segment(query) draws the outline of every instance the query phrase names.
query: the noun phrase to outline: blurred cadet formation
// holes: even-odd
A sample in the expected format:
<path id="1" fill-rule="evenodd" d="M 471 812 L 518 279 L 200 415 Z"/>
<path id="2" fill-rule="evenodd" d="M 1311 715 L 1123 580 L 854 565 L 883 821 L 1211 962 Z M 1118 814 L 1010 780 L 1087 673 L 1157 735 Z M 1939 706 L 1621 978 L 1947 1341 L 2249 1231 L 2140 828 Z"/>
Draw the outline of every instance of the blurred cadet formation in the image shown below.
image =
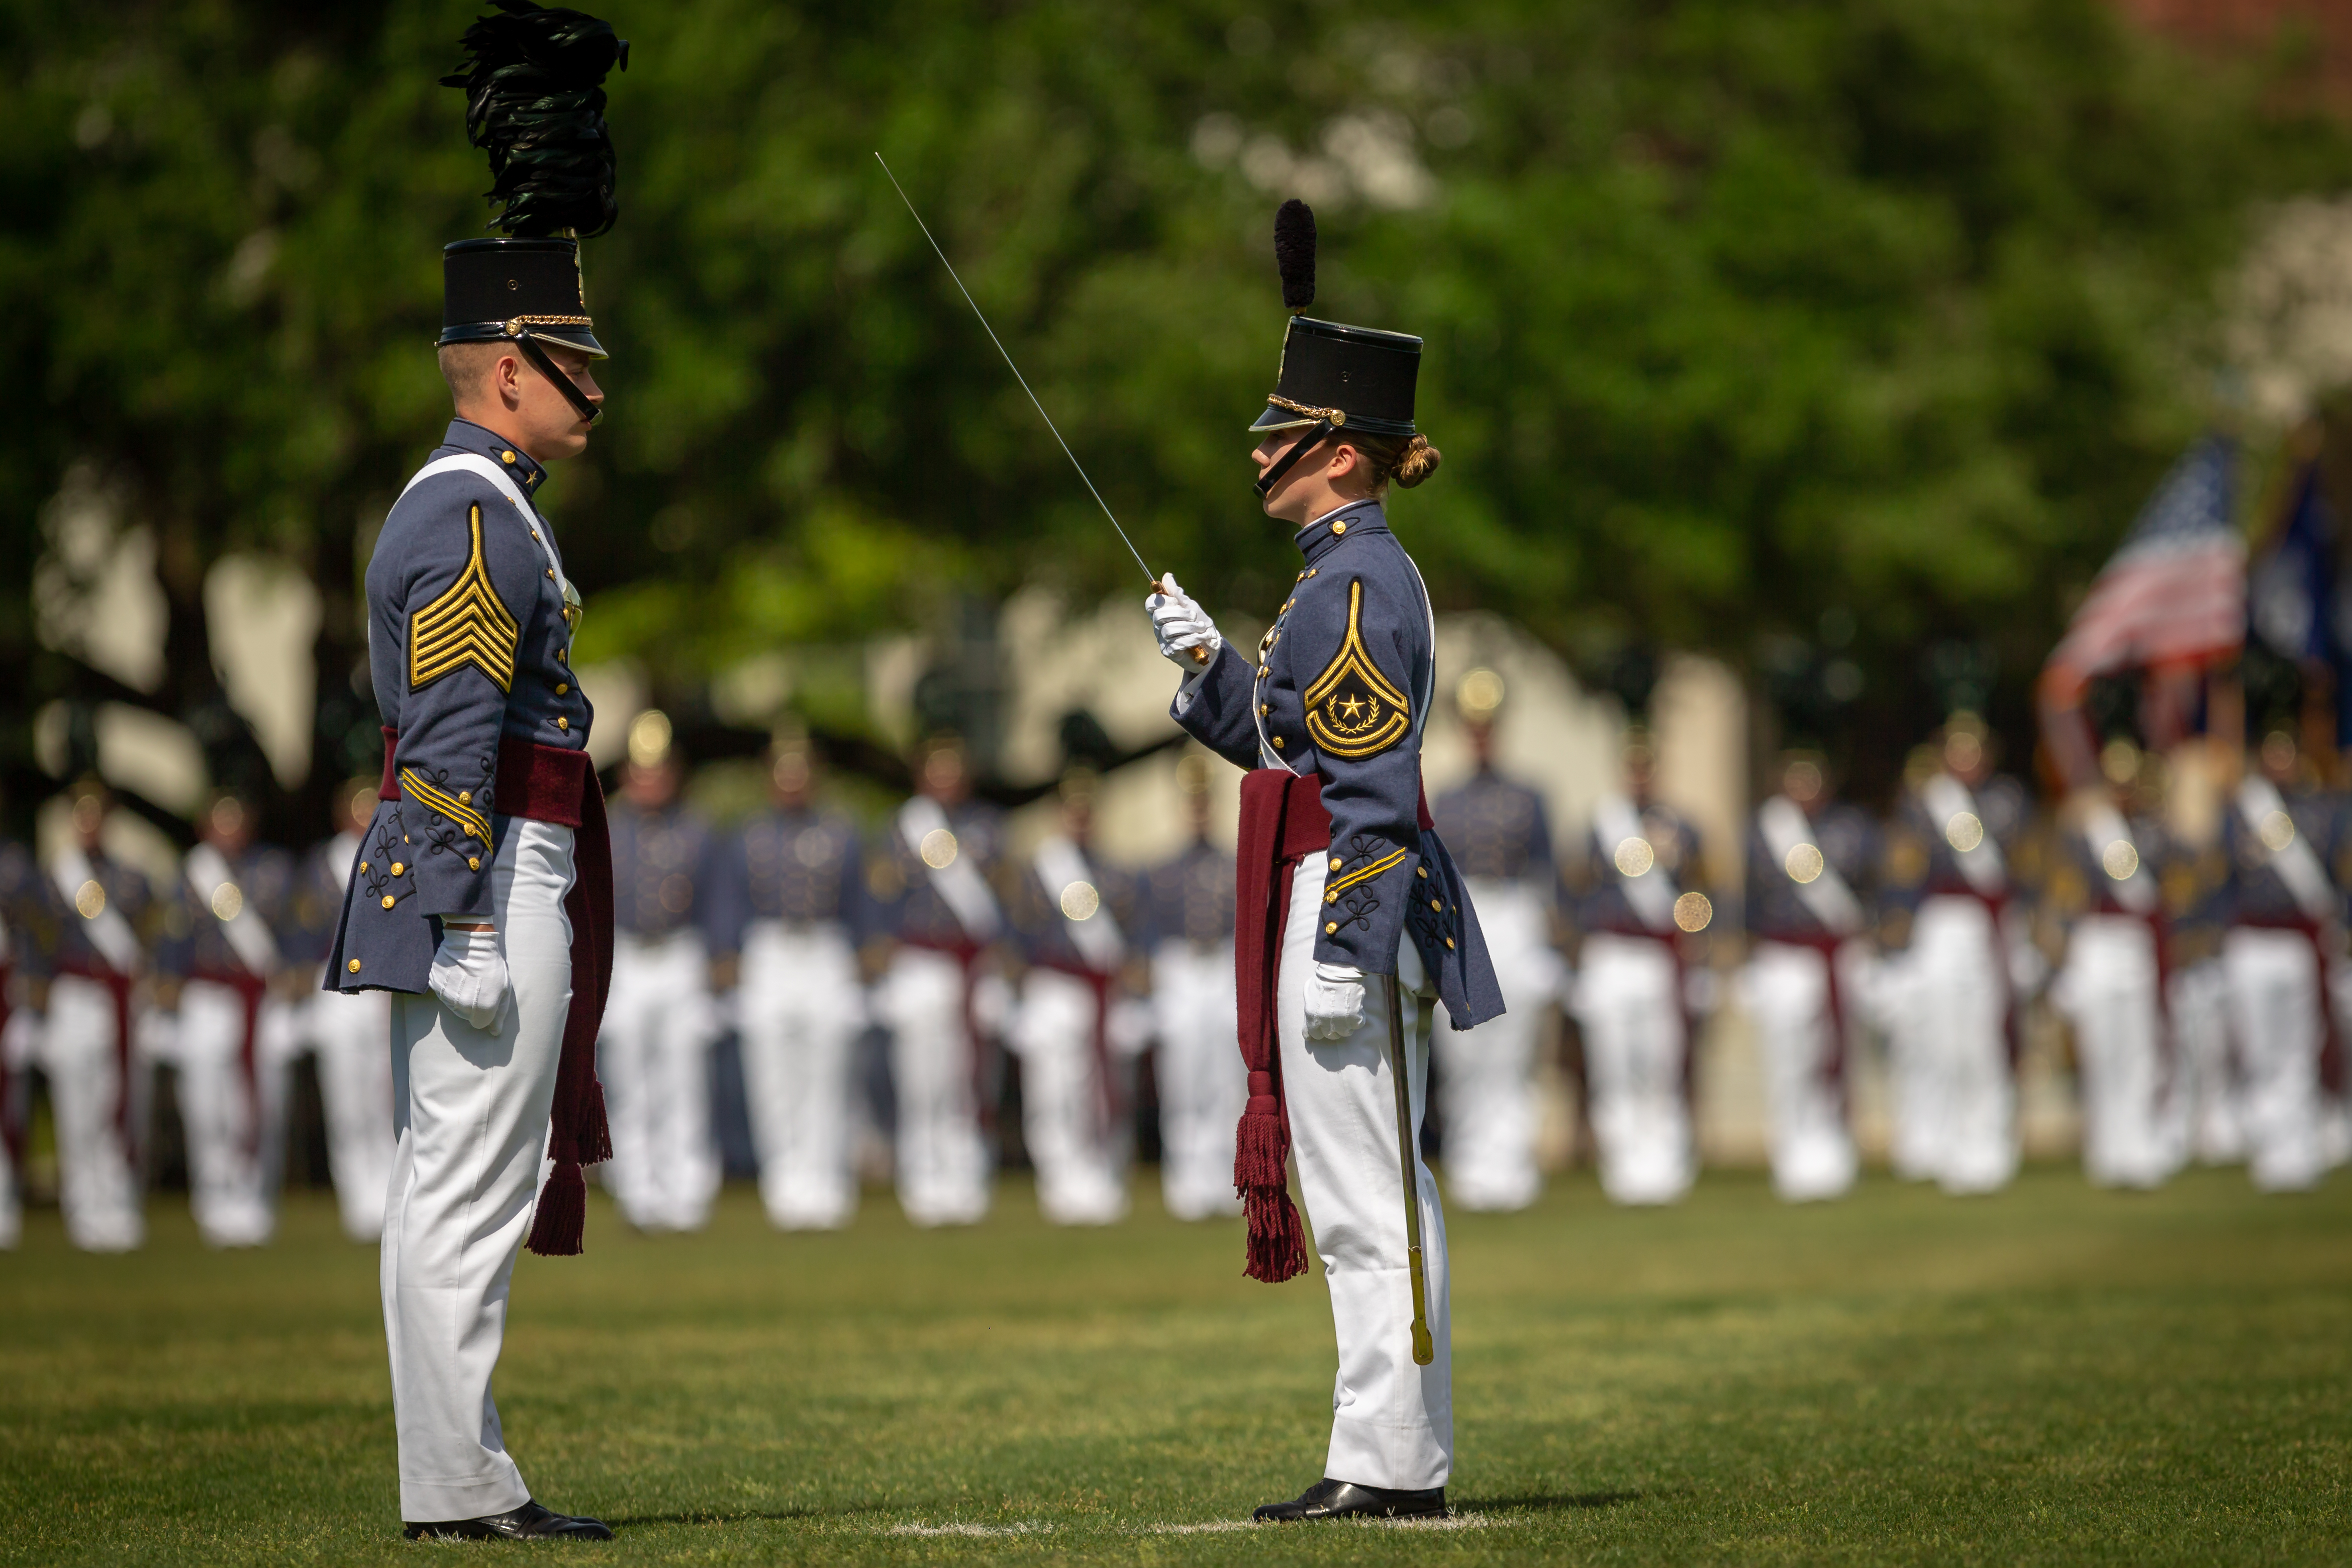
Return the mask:
<path id="1" fill-rule="evenodd" d="M 590 750 L 614 784 L 621 936 L 601 1053 L 617 1152 L 603 1176 L 633 1224 L 694 1227 L 724 1173 L 754 1174 L 778 1226 L 840 1226 L 881 1182 L 924 1224 L 978 1218 L 1006 1161 L 1032 1164 L 1052 1218 L 1114 1222 L 1142 1160 L 1181 1215 L 1232 1213 L 1231 776 L 1177 747 L 1121 551 L 872 165 L 883 147 L 1130 532 L 1242 637 L 1285 582 L 1284 542 L 1237 494 L 1234 392 L 1265 378 L 1263 211 L 1297 194 L 1321 215 L 1326 309 L 1426 332 L 1422 408 L 1446 433 L 1447 477 L 1410 516 L 1453 704 L 1431 727 L 1427 791 L 1519 992 L 1503 1019 L 1440 1044 L 1430 1142 L 1458 1204 L 1511 1208 L 1580 1162 L 1622 1203 L 1673 1202 L 1706 1161 L 1769 1162 L 1786 1197 L 1833 1197 L 1866 1159 L 1962 1193 L 2000 1186 L 2025 1155 L 2080 1157 L 2095 1181 L 2147 1185 L 2193 1159 L 2244 1161 L 2264 1188 L 2305 1187 L 2346 1156 L 2352 679 L 2352 31 L 2325 5 L 1855 0 L 1796 15 L 1735 4 L 1424 5 L 1393 18 L 1208 5 L 792 11 L 723 0 L 629 17 L 639 64 L 613 110 L 630 218 L 593 253 L 585 290 L 614 297 L 617 420 L 546 498 L 585 601 L 577 679 L 605 713 Z M 400 475 L 441 429 L 433 248 L 482 220 L 436 79 L 471 5 L 6 11 L 0 173 L 16 219 L 0 248 L 0 547 L 20 563 L 0 624 L 0 916 L 6 923 L 0 1222 L 54 1200 L 79 1246 L 135 1247 L 151 1189 L 184 1187 L 215 1244 L 264 1242 L 281 1183 L 332 1181 L 354 1237 L 379 1227 L 388 1148 L 381 1002 L 317 990 L 380 759 L 360 581 Z"/>

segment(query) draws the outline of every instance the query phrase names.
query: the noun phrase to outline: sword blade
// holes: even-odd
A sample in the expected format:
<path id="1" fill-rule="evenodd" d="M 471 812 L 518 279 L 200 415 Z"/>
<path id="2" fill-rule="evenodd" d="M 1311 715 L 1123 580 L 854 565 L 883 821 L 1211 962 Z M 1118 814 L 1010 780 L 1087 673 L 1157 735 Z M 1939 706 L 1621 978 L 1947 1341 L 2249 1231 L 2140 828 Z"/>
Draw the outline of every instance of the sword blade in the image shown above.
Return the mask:
<path id="1" fill-rule="evenodd" d="M 1155 588 L 1160 586 L 1159 576 L 1153 574 L 1121 526 L 1025 379 L 911 201 L 877 150 L 875 156 L 926 238 L 1022 388 L 1122 542 Z"/>

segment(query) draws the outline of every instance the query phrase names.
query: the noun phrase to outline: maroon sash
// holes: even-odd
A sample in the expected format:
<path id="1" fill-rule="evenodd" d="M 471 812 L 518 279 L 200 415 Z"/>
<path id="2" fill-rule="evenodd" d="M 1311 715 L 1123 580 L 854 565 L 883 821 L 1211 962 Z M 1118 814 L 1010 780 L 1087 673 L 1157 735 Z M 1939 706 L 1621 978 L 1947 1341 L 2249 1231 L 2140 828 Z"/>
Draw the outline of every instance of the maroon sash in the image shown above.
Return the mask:
<path id="1" fill-rule="evenodd" d="M 1276 996 L 1282 942 L 1290 911 L 1291 871 L 1303 858 L 1329 848 L 1332 822 L 1321 800 L 1319 774 L 1298 775 L 1283 769 L 1255 769 L 1245 773 L 1242 785 L 1237 850 L 1235 955 L 1239 1047 L 1248 1072 L 1250 1097 L 1237 1129 L 1234 1184 L 1244 1203 L 1247 1227 L 1247 1277 L 1277 1283 L 1306 1272 L 1304 1228 L 1287 1191 L 1286 1167 L 1292 1142 L 1281 1078 Z M 1424 833 L 1433 827 L 1424 797 L 1418 805 L 1418 825 Z"/>
<path id="2" fill-rule="evenodd" d="M 585 1193 L 582 1166 L 613 1158 L 603 1092 L 595 1073 L 595 1047 L 610 985 L 614 942 L 614 883 L 605 803 L 596 773 L 584 751 L 542 746 L 509 735 L 500 742 L 494 801 L 498 813 L 574 828 L 574 882 L 563 903 L 571 927 L 572 994 L 561 1048 L 548 1152 L 555 1166 L 541 1191 L 527 1246 L 541 1256 L 573 1256 L 583 1251 Z M 384 728 L 385 753 L 379 799 L 402 799 L 394 766 L 396 731 Z"/>
<path id="3" fill-rule="evenodd" d="M 257 1047 L 259 1013 L 268 989 L 268 980 L 241 966 L 231 969 L 197 966 L 187 978 L 214 984 L 236 993 L 242 1012 L 238 1065 L 251 1114 L 245 1141 L 247 1153 L 251 1156 L 259 1151 L 266 1113 L 261 1092 Z M 128 1100 L 128 1080 L 126 1077 L 123 1099 Z"/>
<path id="4" fill-rule="evenodd" d="M 107 989 L 116 1021 L 116 1054 L 118 1068 L 117 1126 L 126 1157 L 135 1163 L 138 1157 L 132 1089 L 132 979 L 118 973 L 95 953 L 89 960 L 61 958 L 58 965 L 58 973 L 86 979 Z"/>

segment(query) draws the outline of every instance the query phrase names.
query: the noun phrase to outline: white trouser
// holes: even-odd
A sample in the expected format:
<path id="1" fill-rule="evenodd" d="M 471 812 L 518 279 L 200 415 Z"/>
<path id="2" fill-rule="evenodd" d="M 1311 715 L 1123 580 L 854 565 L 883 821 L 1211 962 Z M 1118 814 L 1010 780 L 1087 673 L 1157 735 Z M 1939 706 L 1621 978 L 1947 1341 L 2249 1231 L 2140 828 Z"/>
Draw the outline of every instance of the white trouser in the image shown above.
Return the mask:
<path id="1" fill-rule="evenodd" d="M 45 1018 L 21 1006 L 12 1012 L 5 1031 L 0 1031 L 0 1114 L 18 1114 L 13 1096 L 22 1091 L 27 1065 L 37 1052 L 39 1037 L 45 1026 Z M 21 1191 L 9 1146 L 7 1128 L 0 1127 L 0 1251 L 15 1248 L 21 1237 Z"/>
<path id="2" fill-rule="evenodd" d="M 2168 994 L 2169 1012 L 2188 1125 L 2189 1152 L 2205 1163 L 2232 1163 L 2244 1160 L 2247 1152 L 2239 1077 L 2231 1045 L 2230 989 L 2226 964 L 2218 956 L 2187 966 L 2172 975 Z"/>
<path id="3" fill-rule="evenodd" d="M 1948 1193 L 1974 1194 L 1996 1191 L 2015 1177 L 2019 1155 L 2015 1128 L 2015 1090 L 2008 1058 L 2006 1019 L 2008 986 L 1999 932 L 1986 904 L 1964 895 L 1938 895 L 1925 900 L 1914 921 L 1909 949 L 1891 965 L 1890 1058 L 1893 1072 L 1895 1169 L 1905 1176 L 1937 1180 Z"/>
<path id="4" fill-rule="evenodd" d="M 2065 964 L 2053 985 L 2052 1001 L 2074 1026 L 2081 1086 L 2084 1168 L 2091 1181 L 2103 1185 L 2154 1187 L 2178 1169 L 2179 1152 L 2168 1131 L 2172 1121 L 2153 934 L 2145 921 L 2130 916 L 2095 913 L 2078 920 L 2069 938 Z"/>
<path id="5" fill-rule="evenodd" d="M 1670 948 L 1662 941 L 1598 931 L 1583 942 L 1573 996 L 1584 1041 L 1590 1108 L 1603 1190 L 1617 1204 L 1669 1204 L 1685 1194 L 1695 1177 L 1694 1139 L 1685 1090 L 1687 1042 L 1679 967 Z"/>
<path id="6" fill-rule="evenodd" d="M 1763 939 L 1756 943 L 1742 977 L 1742 994 L 1757 1031 L 1767 1075 L 1771 1119 L 1771 1158 L 1776 1191 L 1787 1202 L 1811 1201 L 1840 1196 L 1853 1185 L 1858 1160 L 1846 1117 L 1843 1090 L 1832 1066 L 1838 1047 L 1830 1004 L 1828 959 L 1817 948 Z M 1840 980 L 1853 973 L 1842 950 Z M 1841 996 L 1853 994 L 1853 986 L 1842 984 Z"/>
<path id="7" fill-rule="evenodd" d="M 1532 1079 L 1544 1002 L 1558 990 L 1559 958 L 1549 944 L 1549 919 L 1541 893 L 1525 882 L 1479 879 L 1466 884 L 1507 1006 L 1503 1015 L 1467 1031 L 1448 1026 L 1433 1030 L 1442 1089 L 1438 1110 L 1447 1194 L 1468 1210 L 1504 1211 L 1525 1208 L 1536 1199 L 1542 1183 L 1536 1158 L 1537 1113 Z"/>
<path id="8" fill-rule="evenodd" d="M 222 1247 L 258 1246 L 270 1239 L 275 1217 L 268 1179 L 268 1129 L 276 1121 L 278 1073 L 263 1057 L 257 1037 L 250 1079 L 243 1059 L 246 1026 L 245 1003 L 236 987 L 192 978 L 183 985 L 174 1059 L 179 1069 L 178 1098 L 187 1153 L 194 1216 L 206 1244 Z"/>
<path id="9" fill-rule="evenodd" d="M 1231 943 L 1200 948 L 1186 941 L 1163 942 L 1152 957 L 1153 1012 L 1157 1045 L 1154 1059 L 1160 1120 L 1162 1194 L 1167 1210 L 1178 1219 L 1196 1220 L 1238 1215 L 1242 1206 L 1234 1184 L 1236 1129 L 1248 1100 L 1247 1072 L 1237 1049 L 1236 974 Z"/>
<path id="10" fill-rule="evenodd" d="M 68 1237 L 75 1247 L 90 1251 L 111 1252 L 133 1249 L 143 1243 L 142 1194 L 121 1133 L 121 1098 L 124 1091 L 118 1043 L 118 1022 L 111 995 L 105 984 L 79 975 L 58 974 L 51 983 L 45 1026 L 25 1038 L 26 1063 L 41 1065 L 47 1078 L 59 1157 L 60 1202 Z"/>
<path id="11" fill-rule="evenodd" d="M 512 1268 L 534 1212 L 571 991 L 570 924 L 562 905 L 573 879 L 573 830 L 518 817 L 509 821 L 492 871 L 493 913 L 515 993 L 496 1033 L 474 1029 L 429 994 L 393 996 L 392 1041 L 395 1152 L 383 1237 L 381 1278 L 396 1425 L 403 1520 L 443 1523 L 507 1511 L 530 1500 L 530 1490 L 505 1448 L 490 1384 L 502 1341 Z"/>
<path id="12" fill-rule="evenodd" d="M 975 1052 L 965 1013 L 963 967 L 951 953 L 904 944 L 894 953 L 877 1001 L 891 1037 L 891 1062 L 897 1100 L 896 1153 L 899 1200 L 909 1220 L 919 1226 L 971 1224 L 984 1216 L 990 1205 L 992 1162 L 979 1125 L 975 1081 Z"/>
<path id="13" fill-rule="evenodd" d="M 381 1236 L 394 1154 L 394 1121 L 391 1058 L 391 1005 L 389 994 L 378 992 L 321 992 L 304 1002 L 300 1034 L 314 1054 L 325 1120 L 330 1167 L 343 1228 L 352 1240 L 373 1241 Z"/>
<path id="14" fill-rule="evenodd" d="M 617 934 L 611 986 L 598 1044 L 614 1158 L 603 1167 L 603 1178 L 629 1223 L 643 1230 L 692 1231 L 705 1225 L 722 1174 L 712 1130 L 709 1060 L 713 1015 L 708 990 L 708 958 L 698 933 L 688 928 L 653 939 Z"/>
<path id="15" fill-rule="evenodd" d="M 1444 1217 L 1435 1182 L 1418 1154 L 1425 1105 L 1428 1055 L 1412 997 L 1425 981 L 1409 937 L 1401 942 L 1398 962 L 1413 1135 L 1412 1165 L 1420 1207 L 1427 1287 L 1426 1315 L 1435 1356 L 1426 1368 L 1412 1360 L 1412 1295 L 1385 987 L 1380 975 L 1366 976 L 1364 1023 L 1343 1041 L 1306 1040 L 1304 991 L 1323 920 L 1326 857 L 1314 853 L 1299 861 L 1283 942 L 1276 1000 L 1283 1086 L 1304 1208 L 1329 1288 L 1338 1352 L 1332 1433 L 1324 1473 L 1328 1478 L 1379 1488 L 1420 1489 L 1444 1486 L 1450 1473 L 1454 1444 L 1447 1255 Z"/>
<path id="16" fill-rule="evenodd" d="M 1104 1225 L 1124 1218 L 1128 1205 L 1124 1183 L 1125 1141 L 1114 1110 L 1114 1086 L 1104 1079 L 1106 1063 L 1097 1047 L 1097 1009 L 1094 989 L 1080 977 L 1041 966 L 1026 972 L 1006 1042 L 1021 1058 L 1024 1139 L 1036 1173 L 1039 1205 L 1047 1220 L 1057 1225 Z"/>
<path id="17" fill-rule="evenodd" d="M 761 1198 L 772 1224 L 782 1229 L 834 1228 L 845 1225 L 856 1209 L 857 1191 L 852 1165 L 851 1061 L 854 1042 L 865 1017 L 856 957 L 846 934 L 837 926 L 792 927 L 764 920 L 750 926 L 743 942 L 738 1012 L 749 1115 L 760 1164 Z"/>
<path id="18" fill-rule="evenodd" d="M 2324 996 L 2314 945 L 2301 931 L 2235 926 L 2225 936 L 2222 959 L 2228 984 L 2229 1009 L 2245 1074 L 2244 1122 L 2252 1180 L 2263 1191 L 2303 1191 L 2315 1185 L 2326 1168 L 2318 1068 L 2324 1037 L 2319 1011 Z"/>

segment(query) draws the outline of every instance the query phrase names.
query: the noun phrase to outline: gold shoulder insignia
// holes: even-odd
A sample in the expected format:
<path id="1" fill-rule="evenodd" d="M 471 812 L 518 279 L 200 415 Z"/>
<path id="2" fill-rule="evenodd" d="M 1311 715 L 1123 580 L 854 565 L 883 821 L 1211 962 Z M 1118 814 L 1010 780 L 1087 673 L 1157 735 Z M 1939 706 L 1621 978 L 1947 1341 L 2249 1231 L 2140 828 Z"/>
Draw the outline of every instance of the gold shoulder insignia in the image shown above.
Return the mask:
<path id="1" fill-rule="evenodd" d="M 1359 759 L 1373 755 L 1402 739 L 1410 730 L 1411 719 L 1408 698 L 1380 673 L 1360 637 L 1361 580 L 1350 581 L 1348 626 L 1339 653 L 1305 692 L 1306 725 L 1311 738 L 1321 751 L 1343 759 Z"/>
<path id="2" fill-rule="evenodd" d="M 478 504 L 470 507 L 471 554 L 464 569 L 448 589 L 412 616 L 409 671 L 412 690 L 420 689 L 467 664 L 477 667 L 504 692 L 511 688 L 519 634 L 518 623 L 498 596 L 488 573 L 483 546 L 481 510 Z"/>

